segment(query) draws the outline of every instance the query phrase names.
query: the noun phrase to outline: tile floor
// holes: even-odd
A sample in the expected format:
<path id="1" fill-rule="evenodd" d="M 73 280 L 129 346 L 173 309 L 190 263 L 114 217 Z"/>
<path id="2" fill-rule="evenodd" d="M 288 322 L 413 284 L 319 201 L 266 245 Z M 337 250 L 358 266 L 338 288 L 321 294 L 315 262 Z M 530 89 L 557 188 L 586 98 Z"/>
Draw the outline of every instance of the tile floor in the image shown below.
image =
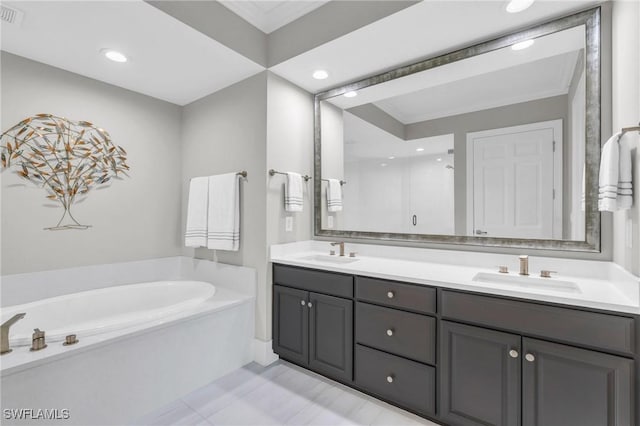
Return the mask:
<path id="1" fill-rule="evenodd" d="M 145 416 L 133 424 L 138 425 L 183 425 L 187 426 L 234 425 L 320 425 L 325 426 L 342 425 L 437 426 L 436 424 L 291 364 L 280 361 L 266 368 L 254 363 L 232 373 L 172 403 Z"/>

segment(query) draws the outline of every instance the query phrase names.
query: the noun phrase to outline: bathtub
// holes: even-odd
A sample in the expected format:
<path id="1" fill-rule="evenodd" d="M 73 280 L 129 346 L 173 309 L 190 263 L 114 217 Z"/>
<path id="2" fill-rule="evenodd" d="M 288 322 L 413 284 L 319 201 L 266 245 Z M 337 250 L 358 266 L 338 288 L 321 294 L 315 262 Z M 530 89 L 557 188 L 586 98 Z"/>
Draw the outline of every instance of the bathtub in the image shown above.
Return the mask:
<path id="1" fill-rule="evenodd" d="M 196 281 L 163 281 L 117 286 L 96 290 L 87 291 L 45 299 L 38 301 L 9 307 L 2 309 L 2 323 L 17 313 L 27 313 L 26 317 L 11 326 L 10 341 L 11 347 L 31 345 L 31 333 L 36 328 L 46 331 L 46 342 L 61 342 L 68 334 L 74 334 L 80 339 L 97 334 L 155 322 L 173 315 L 191 311 L 204 303 L 215 295 L 216 289 L 212 284 Z"/>
<path id="2" fill-rule="evenodd" d="M 27 315 L 11 327 L 10 340 L 13 351 L 0 359 L 3 415 L 2 424 L 33 424 L 33 419 L 17 420 L 4 417 L 5 409 L 29 409 L 68 410 L 68 418 L 54 421 L 62 425 L 117 425 L 126 424 L 252 361 L 254 356 L 255 292 L 244 292 L 239 282 L 250 283 L 244 287 L 255 289 L 255 271 L 248 268 L 214 265 L 188 260 L 181 264 L 196 271 L 187 273 L 187 280 L 158 281 L 121 285 L 57 296 L 2 308 L 2 320 L 22 311 Z M 48 348 L 33 353 L 29 350 L 33 328 L 45 330 Z M 204 275 L 235 280 L 230 284 L 199 281 Z M 62 344 L 67 334 L 76 334 L 79 342 L 68 346 Z"/>

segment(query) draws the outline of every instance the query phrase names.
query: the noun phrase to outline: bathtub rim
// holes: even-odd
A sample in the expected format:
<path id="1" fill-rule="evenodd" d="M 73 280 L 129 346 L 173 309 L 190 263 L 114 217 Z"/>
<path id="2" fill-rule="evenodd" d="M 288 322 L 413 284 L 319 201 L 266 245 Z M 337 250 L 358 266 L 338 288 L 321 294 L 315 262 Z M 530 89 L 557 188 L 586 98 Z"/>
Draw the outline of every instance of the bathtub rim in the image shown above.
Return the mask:
<path id="1" fill-rule="evenodd" d="M 38 352 L 30 352 L 27 346 L 18 346 L 10 353 L 0 358 L 0 379 L 19 373 L 32 368 L 55 362 L 62 358 L 75 356 L 88 351 L 97 350 L 116 341 L 121 341 L 136 338 L 144 334 L 153 332 L 163 329 L 192 321 L 196 321 L 204 317 L 245 304 L 250 303 L 255 307 L 256 297 L 231 290 L 223 286 L 210 283 L 216 287 L 216 293 L 212 298 L 207 300 L 191 311 L 185 311 L 154 321 L 87 337 L 74 346 L 64 346 L 59 342 L 55 342 L 46 349 Z M 217 296 L 228 298 L 223 304 L 215 303 L 220 301 Z"/>
<path id="2" fill-rule="evenodd" d="M 150 288 L 158 284 L 173 285 L 177 286 L 181 283 L 197 283 L 209 285 L 212 289 L 209 297 L 205 299 L 188 299 L 169 307 L 149 309 L 142 311 L 152 317 L 137 322 L 141 325 L 147 324 L 197 308 L 201 304 L 206 303 L 209 299 L 214 298 L 220 286 L 201 280 L 183 280 L 167 280 L 151 281 L 106 287 L 41 299 L 17 305 L 3 306 L 2 311 L 9 311 L 17 313 L 23 311 L 28 315 L 29 309 L 49 303 L 57 303 L 80 298 L 87 293 L 93 293 L 98 296 L 111 292 L 117 289 L 125 289 L 132 286 L 139 288 Z M 47 341 L 53 343 L 62 342 L 66 334 L 77 334 L 79 338 L 85 338 L 99 334 L 104 334 L 137 326 L 135 319 L 124 320 L 126 316 L 132 314 L 121 314 L 110 318 L 123 318 L 121 322 L 107 321 L 101 326 L 96 326 L 97 321 L 86 321 L 83 328 L 78 327 L 61 332 L 60 329 L 49 329 L 45 327 Z M 18 337 L 9 336 L 10 345 L 14 348 L 22 347 L 31 345 L 31 335 L 23 335 Z M 87 327 L 87 324 L 93 324 L 93 327 Z M 16 339 L 21 339 L 17 343 Z"/>

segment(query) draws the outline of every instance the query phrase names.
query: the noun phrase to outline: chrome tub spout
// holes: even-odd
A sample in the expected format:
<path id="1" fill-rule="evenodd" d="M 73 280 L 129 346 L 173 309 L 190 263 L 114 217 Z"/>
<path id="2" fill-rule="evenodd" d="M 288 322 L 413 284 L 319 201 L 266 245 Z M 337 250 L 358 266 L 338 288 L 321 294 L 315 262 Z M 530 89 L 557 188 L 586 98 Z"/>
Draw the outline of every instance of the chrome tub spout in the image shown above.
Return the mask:
<path id="1" fill-rule="evenodd" d="M 26 313 L 18 313 L 9 319 L 0 326 L 0 355 L 8 353 L 12 351 L 9 345 L 9 331 L 11 326 L 21 319 L 25 317 Z"/>

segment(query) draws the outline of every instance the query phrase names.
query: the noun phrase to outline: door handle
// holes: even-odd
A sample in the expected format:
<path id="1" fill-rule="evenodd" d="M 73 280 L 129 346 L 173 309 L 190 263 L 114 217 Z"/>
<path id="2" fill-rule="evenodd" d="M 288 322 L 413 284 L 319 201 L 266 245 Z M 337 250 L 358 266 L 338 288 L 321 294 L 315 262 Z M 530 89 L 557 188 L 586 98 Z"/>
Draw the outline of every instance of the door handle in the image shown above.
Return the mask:
<path id="1" fill-rule="evenodd" d="M 417 216 L 414 214 L 412 217 L 412 222 L 413 226 L 416 226 L 417 224 Z"/>
<path id="2" fill-rule="evenodd" d="M 476 235 L 485 235 L 488 233 L 485 231 L 481 231 L 483 230 L 476 229 L 475 232 Z"/>

